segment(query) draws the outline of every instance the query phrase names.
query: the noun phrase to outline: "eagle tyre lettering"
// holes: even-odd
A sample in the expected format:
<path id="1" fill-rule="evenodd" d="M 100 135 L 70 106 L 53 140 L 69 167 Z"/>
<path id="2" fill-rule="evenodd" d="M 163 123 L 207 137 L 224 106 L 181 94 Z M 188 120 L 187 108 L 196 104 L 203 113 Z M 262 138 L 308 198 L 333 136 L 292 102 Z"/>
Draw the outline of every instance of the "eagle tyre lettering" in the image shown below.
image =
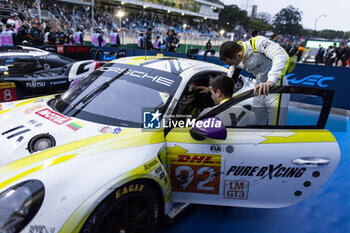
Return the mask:
<path id="1" fill-rule="evenodd" d="M 103 200 L 95 209 L 84 224 L 80 232 L 83 233 L 93 233 L 116 232 L 122 232 L 149 233 L 154 232 L 155 226 L 158 219 L 158 204 L 156 192 L 147 182 L 141 181 L 132 181 L 132 182 L 125 184 L 114 191 Z"/>

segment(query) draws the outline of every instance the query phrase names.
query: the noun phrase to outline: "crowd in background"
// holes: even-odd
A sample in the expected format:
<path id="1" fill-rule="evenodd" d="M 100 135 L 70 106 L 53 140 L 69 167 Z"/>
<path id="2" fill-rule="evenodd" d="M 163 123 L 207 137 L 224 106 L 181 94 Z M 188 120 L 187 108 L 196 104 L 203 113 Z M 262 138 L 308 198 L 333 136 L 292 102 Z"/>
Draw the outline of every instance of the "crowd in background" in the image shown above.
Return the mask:
<path id="1" fill-rule="evenodd" d="M 114 47 L 119 47 L 121 43 L 119 34 L 121 30 L 138 32 L 139 35 L 137 40 L 138 48 L 142 49 L 153 50 L 176 51 L 179 45 L 178 33 L 182 33 L 182 35 L 191 35 L 198 33 L 212 37 L 216 36 L 215 30 L 219 29 L 207 19 L 206 23 L 192 20 L 190 21 L 167 15 L 155 14 L 151 12 L 129 11 L 125 17 L 119 19 L 114 17 L 116 8 L 109 7 L 99 8 L 95 7 L 94 12 L 94 28 L 90 37 L 92 45 L 99 46 L 106 46 L 109 38 L 110 45 Z M 92 22 L 90 6 L 75 5 L 73 8 L 68 5 L 55 3 L 51 4 L 43 3 L 40 8 L 49 12 L 58 20 L 40 23 L 38 19 L 38 15 L 29 15 L 24 19 L 19 19 L 18 14 L 13 13 L 9 19 L 3 20 L 0 24 L 0 46 L 31 45 L 35 46 L 46 45 L 65 45 L 84 44 L 85 38 L 85 32 L 90 30 Z M 306 47 L 306 41 L 298 37 L 291 37 L 275 34 L 270 37 L 284 48 L 291 58 L 295 58 L 296 62 L 307 62 L 314 61 L 317 64 L 349 66 L 350 49 L 348 43 L 342 43 L 338 46 L 334 45 L 327 48 L 320 46 L 313 61 L 311 54 L 310 48 Z M 242 29 L 235 34 L 234 41 L 246 40 L 257 35 L 259 31 L 255 31 L 250 35 Z M 15 9 L 19 7 L 14 0 L 9 0 L 5 1 L 0 1 L 0 6 Z M 34 0 L 27 0 L 23 2 L 24 9 L 36 9 L 37 6 Z M 206 48 L 211 48 L 210 39 L 207 43 Z"/>

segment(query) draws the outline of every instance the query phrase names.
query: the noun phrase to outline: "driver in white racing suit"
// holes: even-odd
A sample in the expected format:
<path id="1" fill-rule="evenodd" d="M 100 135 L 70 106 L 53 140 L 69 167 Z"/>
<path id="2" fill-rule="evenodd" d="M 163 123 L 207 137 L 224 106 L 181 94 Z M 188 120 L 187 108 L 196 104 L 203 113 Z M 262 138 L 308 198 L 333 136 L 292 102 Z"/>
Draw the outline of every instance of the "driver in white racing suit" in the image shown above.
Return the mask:
<path id="1" fill-rule="evenodd" d="M 234 81 L 230 78 L 226 76 L 219 76 L 211 80 L 210 85 L 210 89 L 211 97 L 213 101 L 216 106 L 206 108 L 200 113 L 198 117 L 200 117 L 212 110 L 218 106 L 231 99 L 234 91 Z M 251 111 L 242 106 L 234 105 L 219 113 L 217 116 L 222 122 L 226 127 L 239 126 L 255 125 L 256 121 L 255 114 Z"/>
<path id="2" fill-rule="evenodd" d="M 253 110 L 257 119 L 257 125 L 286 125 L 287 110 L 289 103 L 289 94 L 269 94 L 269 89 L 274 86 L 289 85 L 285 76 L 289 63 L 289 56 L 280 45 L 262 36 L 257 36 L 245 42 L 238 42 L 228 41 L 223 43 L 220 48 L 220 60 L 231 66 L 227 75 L 232 78 L 235 68 L 242 68 L 256 76 L 257 80 L 257 85 L 254 89 L 254 93 L 259 96 L 253 99 Z"/>

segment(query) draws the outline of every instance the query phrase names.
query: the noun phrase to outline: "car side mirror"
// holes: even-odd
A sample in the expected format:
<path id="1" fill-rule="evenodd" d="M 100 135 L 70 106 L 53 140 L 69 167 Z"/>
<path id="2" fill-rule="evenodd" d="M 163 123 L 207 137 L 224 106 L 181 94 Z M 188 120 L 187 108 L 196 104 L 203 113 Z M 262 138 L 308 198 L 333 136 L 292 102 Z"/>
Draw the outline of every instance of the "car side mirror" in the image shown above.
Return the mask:
<path id="1" fill-rule="evenodd" d="M 195 125 L 190 131 L 191 136 L 196 140 L 203 140 L 206 138 L 225 140 L 227 137 L 227 132 L 226 128 L 219 118 L 215 117 L 210 117 L 212 118 L 207 118 L 202 120 L 196 121 Z"/>

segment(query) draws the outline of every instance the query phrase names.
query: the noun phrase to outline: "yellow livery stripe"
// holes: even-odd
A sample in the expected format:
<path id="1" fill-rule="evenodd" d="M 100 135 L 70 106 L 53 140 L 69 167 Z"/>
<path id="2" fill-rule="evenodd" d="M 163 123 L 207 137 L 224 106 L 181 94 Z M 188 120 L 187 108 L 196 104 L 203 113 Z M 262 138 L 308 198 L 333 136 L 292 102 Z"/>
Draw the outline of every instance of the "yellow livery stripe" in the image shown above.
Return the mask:
<path id="1" fill-rule="evenodd" d="M 57 158 L 50 161 L 45 162 L 45 163 L 38 166 L 34 167 L 11 178 L 1 183 L 0 184 L 0 189 L 1 189 L 14 182 L 26 176 L 42 169 L 48 167 L 61 163 L 65 162 L 76 156 L 78 154 L 74 154 L 72 155 L 68 155 Z"/>
<path id="2" fill-rule="evenodd" d="M 287 137 L 283 136 L 278 137 L 274 136 L 265 136 L 266 140 L 260 143 L 261 144 L 285 143 L 301 143 L 322 142 L 336 142 L 336 140 L 332 134 L 329 131 L 325 130 L 292 130 L 290 131 L 296 133 L 292 135 Z"/>

